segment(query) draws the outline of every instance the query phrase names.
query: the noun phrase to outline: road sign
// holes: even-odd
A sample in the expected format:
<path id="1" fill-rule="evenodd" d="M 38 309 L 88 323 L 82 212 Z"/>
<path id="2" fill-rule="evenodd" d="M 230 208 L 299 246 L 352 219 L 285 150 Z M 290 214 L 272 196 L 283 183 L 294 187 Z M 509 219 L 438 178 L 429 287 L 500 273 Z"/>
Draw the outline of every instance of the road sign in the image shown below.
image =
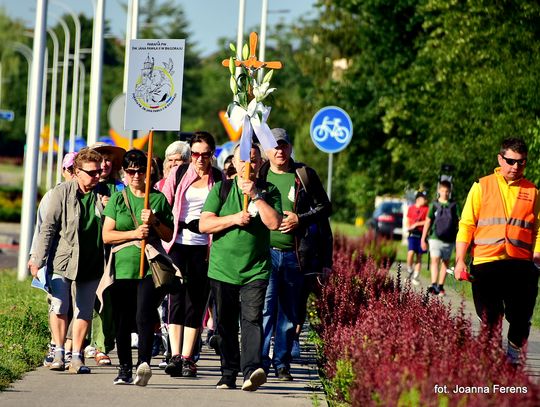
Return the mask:
<path id="1" fill-rule="evenodd" d="M 5 110 L 0 110 L 0 120 L 14 121 L 14 116 L 15 116 L 13 111 Z"/>
<path id="2" fill-rule="evenodd" d="M 352 139 L 353 131 L 353 127 L 352 122 L 348 114 L 341 108 L 334 106 L 328 106 L 319 110 L 314 116 L 311 122 L 310 129 L 311 138 L 318 149 L 327 153 L 336 153 L 345 149 Z"/>

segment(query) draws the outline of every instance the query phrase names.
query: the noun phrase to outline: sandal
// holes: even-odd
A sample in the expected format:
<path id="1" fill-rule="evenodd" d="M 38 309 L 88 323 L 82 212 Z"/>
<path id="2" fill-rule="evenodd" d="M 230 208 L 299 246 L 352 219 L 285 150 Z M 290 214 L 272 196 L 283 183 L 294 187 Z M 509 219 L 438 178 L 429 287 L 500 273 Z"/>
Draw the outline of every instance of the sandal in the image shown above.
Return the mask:
<path id="1" fill-rule="evenodd" d="M 97 365 L 111 365 L 111 360 L 109 357 L 109 356 L 102 352 L 97 352 L 95 356 L 95 361 Z"/>

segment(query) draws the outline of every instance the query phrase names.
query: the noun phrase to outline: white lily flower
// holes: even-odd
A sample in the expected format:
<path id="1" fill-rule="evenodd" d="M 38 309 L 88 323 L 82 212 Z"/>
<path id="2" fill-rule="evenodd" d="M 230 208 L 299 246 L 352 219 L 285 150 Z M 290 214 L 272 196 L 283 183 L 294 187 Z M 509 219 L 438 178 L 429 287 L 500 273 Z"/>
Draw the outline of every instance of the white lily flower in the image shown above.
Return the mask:
<path id="1" fill-rule="evenodd" d="M 269 82 L 263 82 L 263 83 L 259 85 L 256 81 L 254 81 L 253 94 L 256 100 L 259 102 L 265 99 L 269 94 L 273 92 L 276 88 L 270 88 L 269 90 Z"/>

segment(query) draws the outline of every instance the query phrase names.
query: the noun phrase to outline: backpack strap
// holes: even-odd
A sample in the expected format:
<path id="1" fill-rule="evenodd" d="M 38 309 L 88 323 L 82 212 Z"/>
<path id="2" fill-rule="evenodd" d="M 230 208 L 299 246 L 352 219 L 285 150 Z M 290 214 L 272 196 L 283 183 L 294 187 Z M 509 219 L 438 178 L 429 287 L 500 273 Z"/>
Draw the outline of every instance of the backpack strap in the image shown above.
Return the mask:
<path id="1" fill-rule="evenodd" d="M 226 200 L 232 188 L 232 185 L 234 181 L 234 179 L 224 179 L 220 185 L 219 196 L 221 204 L 223 204 Z"/>
<path id="2" fill-rule="evenodd" d="M 309 193 L 309 186 L 310 182 L 309 181 L 309 177 L 305 165 L 302 165 L 296 169 L 296 173 L 300 180 L 305 191 Z"/>
<path id="3" fill-rule="evenodd" d="M 182 164 L 177 170 L 175 176 L 176 174 L 175 183 L 175 191 L 178 187 L 183 177 L 186 173 L 189 167 L 189 164 Z"/>

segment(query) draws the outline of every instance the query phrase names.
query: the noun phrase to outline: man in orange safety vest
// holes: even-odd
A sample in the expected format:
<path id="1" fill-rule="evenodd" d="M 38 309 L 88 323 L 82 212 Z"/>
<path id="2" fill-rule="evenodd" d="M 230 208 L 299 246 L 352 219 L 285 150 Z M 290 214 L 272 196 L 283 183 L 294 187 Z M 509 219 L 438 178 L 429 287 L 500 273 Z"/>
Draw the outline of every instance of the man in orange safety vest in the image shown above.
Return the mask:
<path id="1" fill-rule="evenodd" d="M 522 176 L 527 162 L 527 146 L 522 139 L 510 138 L 503 141 L 497 158 L 500 167 L 496 168 L 493 174 L 480 178 L 470 189 L 459 224 L 459 230 L 456 240 L 456 254 L 455 275 L 457 279 L 471 281 L 475 307 L 478 315 L 491 330 L 500 329 L 503 316 L 509 323 L 507 356 L 510 363 L 517 365 L 522 363 L 522 349 L 527 341 L 538 289 L 540 257 L 540 240 L 538 236 L 540 203 L 536 186 Z M 467 250 L 471 244 L 473 261 L 469 271 L 465 262 Z"/>

